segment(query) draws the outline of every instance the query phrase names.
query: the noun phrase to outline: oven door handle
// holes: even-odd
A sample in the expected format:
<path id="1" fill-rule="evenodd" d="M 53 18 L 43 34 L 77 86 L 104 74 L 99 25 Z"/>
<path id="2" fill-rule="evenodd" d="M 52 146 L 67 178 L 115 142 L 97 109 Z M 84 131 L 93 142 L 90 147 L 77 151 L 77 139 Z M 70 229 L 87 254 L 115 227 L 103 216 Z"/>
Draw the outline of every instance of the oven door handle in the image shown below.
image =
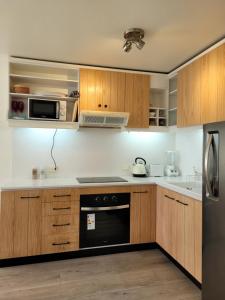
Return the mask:
<path id="1" fill-rule="evenodd" d="M 92 212 L 105 211 L 118 210 L 125 209 L 129 208 L 129 204 L 125 205 L 116 206 L 104 207 L 81 207 L 81 211 Z"/>

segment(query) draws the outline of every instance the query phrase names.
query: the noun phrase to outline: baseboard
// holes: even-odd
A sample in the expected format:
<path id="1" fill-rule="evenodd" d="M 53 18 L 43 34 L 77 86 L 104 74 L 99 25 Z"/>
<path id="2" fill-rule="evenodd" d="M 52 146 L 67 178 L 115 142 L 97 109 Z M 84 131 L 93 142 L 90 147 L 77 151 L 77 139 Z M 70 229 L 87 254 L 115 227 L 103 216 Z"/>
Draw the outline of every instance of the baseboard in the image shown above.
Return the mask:
<path id="1" fill-rule="evenodd" d="M 119 246 L 115 246 L 99 248 L 79 250 L 78 251 L 58 253 L 41 255 L 25 257 L 15 258 L 4 259 L 0 260 L 0 268 L 7 267 L 15 266 L 17 265 L 32 264 L 46 262 L 61 260 L 71 259 L 84 257 L 104 255 L 108 255 L 111 254 L 128 252 L 145 250 L 158 248 L 158 245 L 155 243 L 148 243 L 144 244 L 124 245 Z"/>
<path id="2" fill-rule="evenodd" d="M 162 246 L 157 245 L 161 252 L 165 255 L 180 269 L 199 289 L 202 289 L 202 284 L 195 278 L 181 265 L 167 252 L 161 247 Z"/>

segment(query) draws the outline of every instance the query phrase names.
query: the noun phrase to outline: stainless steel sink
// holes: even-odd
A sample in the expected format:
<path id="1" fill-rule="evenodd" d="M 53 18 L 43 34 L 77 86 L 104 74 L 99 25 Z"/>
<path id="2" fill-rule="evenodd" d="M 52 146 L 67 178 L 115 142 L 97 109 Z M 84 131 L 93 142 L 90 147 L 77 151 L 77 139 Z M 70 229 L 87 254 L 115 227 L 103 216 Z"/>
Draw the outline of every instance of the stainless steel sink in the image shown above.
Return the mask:
<path id="1" fill-rule="evenodd" d="M 202 186 L 201 182 L 178 182 L 168 181 L 169 184 L 174 185 L 178 187 L 183 188 L 190 191 L 195 193 L 200 194 L 202 193 Z"/>

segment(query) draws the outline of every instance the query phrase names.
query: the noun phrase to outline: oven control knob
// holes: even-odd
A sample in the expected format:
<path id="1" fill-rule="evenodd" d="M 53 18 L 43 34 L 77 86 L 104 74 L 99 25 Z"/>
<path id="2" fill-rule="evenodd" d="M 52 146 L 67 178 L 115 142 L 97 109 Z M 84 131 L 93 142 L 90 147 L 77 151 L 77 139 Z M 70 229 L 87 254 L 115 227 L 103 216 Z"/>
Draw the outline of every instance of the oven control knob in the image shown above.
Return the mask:
<path id="1" fill-rule="evenodd" d="M 108 201 L 109 200 L 108 196 L 104 196 L 103 199 L 103 201 Z"/>
<path id="2" fill-rule="evenodd" d="M 100 202 L 101 201 L 101 197 L 100 196 L 96 196 L 95 200 L 96 202 Z"/>
<path id="3" fill-rule="evenodd" d="M 117 196 L 113 195 L 111 199 L 113 200 L 111 201 L 117 202 L 118 199 Z"/>

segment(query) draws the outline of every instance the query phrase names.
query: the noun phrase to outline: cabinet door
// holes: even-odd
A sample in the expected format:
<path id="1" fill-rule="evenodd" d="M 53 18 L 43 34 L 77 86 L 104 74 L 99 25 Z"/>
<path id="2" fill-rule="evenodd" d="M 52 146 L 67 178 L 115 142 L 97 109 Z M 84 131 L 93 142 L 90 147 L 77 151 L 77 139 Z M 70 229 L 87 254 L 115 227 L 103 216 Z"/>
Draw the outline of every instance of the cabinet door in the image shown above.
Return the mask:
<path id="1" fill-rule="evenodd" d="M 195 201 L 194 206 L 194 221 L 195 225 L 194 229 L 195 247 L 195 266 L 194 275 L 196 279 L 200 282 L 202 282 L 202 202 L 198 201 Z"/>
<path id="2" fill-rule="evenodd" d="M 174 192 L 171 191 L 163 188 L 158 187 L 157 198 L 157 213 L 156 236 L 156 240 L 158 244 L 172 256 L 175 257 L 176 245 L 175 241 L 176 237 L 175 211 L 176 204 L 175 200 L 175 196 Z"/>
<path id="3" fill-rule="evenodd" d="M 14 249 L 13 253 L 15 258 L 16 257 L 27 256 L 28 254 L 28 234 L 29 212 L 29 203 L 27 197 L 29 196 L 29 192 L 25 192 L 21 191 L 23 192 L 15 192 L 15 197 L 14 218 Z"/>
<path id="4" fill-rule="evenodd" d="M 219 47 L 208 53 L 201 58 L 203 68 L 201 80 L 202 87 L 201 88 L 201 96 L 203 104 L 202 107 L 202 118 L 203 124 L 220 121 L 225 121 L 225 107 L 224 109 L 225 103 L 225 44 Z"/>
<path id="5" fill-rule="evenodd" d="M 92 69 L 80 69 L 80 103 L 79 101 L 80 110 L 90 110 L 97 111 L 102 110 L 102 76 L 103 72 Z"/>
<path id="6" fill-rule="evenodd" d="M 150 75 L 135 74 L 131 73 L 126 73 L 126 77 L 125 98 L 125 111 L 130 113 L 128 127 L 133 128 L 149 128 L 149 117 L 150 95 Z"/>
<path id="7" fill-rule="evenodd" d="M 21 191 L 15 192 L 14 220 L 14 236 L 13 240 L 14 244 L 14 249 L 13 253 L 14 257 L 19 257 L 24 256 L 35 255 L 40 254 L 41 236 L 41 199 L 40 192 L 34 190 L 32 191 Z"/>
<path id="8" fill-rule="evenodd" d="M 29 218 L 28 229 L 28 254 L 29 256 L 41 254 L 41 241 L 42 231 L 41 227 L 42 215 L 42 208 L 41 199 L 37 198 L 30 198 L 28 201 L 28 208 L 29 206 L 28 214 Z"/>
<path id="9" fill-rule="evenodd" d="M 201 111 L 202 107 L 200 90 L 201 92 L 201 71 L 202 65 L 200 60 L 196 60 L 191 64 L 185 67 L 181 70 L 178 73 L 177 90 L 178 88 L 177 99 L 177 126 L 180 127 L 190 126 L 197 125 L 201 124 Z"/>
<path id="10" fill-rule="evenodd" d="M 106 111 L 124 112 L 125 98 L 125 73 L 123 72 L 104 71 L 100 70 L 86 69 L 80 69 L 80 110 Z"/>
<path id="11" fill-rule="evenodd" d="M 14 225 L 14 193 L 12 192 L 1 192 L 0 199 L 0 235 L 1 239 L 0 252 L 0 259 L 13 257 L 13 247 Z"/>
<path id="12" fill-rule="evenodd" d="M 154 242 L 155 240 L 155 223 L 156 219 L 155 194 L 155 187 L 141 186 L 137 186 L 132 189 L 131 207 L 130 218 L 131 218 L 130 223 L 131 228 L 130 229 L 130 242 L 134 244 Z"/>
<path id="13" fill-rule="evenodd" d="M 195 262 L 195 239 L 194 234 L 195 230 L 194 217 L 194 212 L 195 208 L 194 207 L 194 203 L 195 201 L 188 197 L 182 196 L 182 202 L 185 203 L 185 219 L 184 238 L 185 236 L 184 245 L 184 250 L 185 248 L 184 255 L 184 268 L 194 276 Z"/>

